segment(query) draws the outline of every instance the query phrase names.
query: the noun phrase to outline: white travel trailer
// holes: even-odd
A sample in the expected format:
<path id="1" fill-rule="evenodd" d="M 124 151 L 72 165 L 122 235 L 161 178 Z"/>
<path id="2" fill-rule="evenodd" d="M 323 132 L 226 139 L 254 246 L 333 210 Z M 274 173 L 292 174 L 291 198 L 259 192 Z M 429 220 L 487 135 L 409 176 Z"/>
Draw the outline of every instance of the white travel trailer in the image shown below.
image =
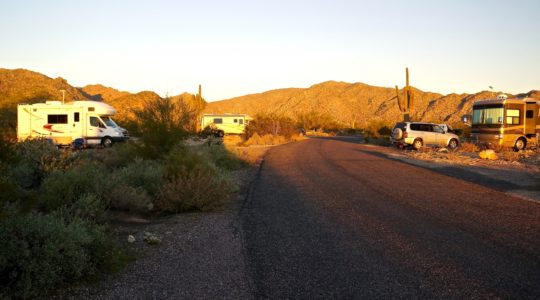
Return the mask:
<path id="1" fill-rule="evenodd" d="M 115 109 L 111 106 L 102 102 L 92 101 L 77 101 L 66 103 L 59 101 L 46 101 L 45 103 L 27 104 L 19 104 L 17 118 L 18 122 L 17 131 L 17 136 L 19 141 L 35 138 L 43 138 L 52 140 L 57 145 L 69 145 L 77 139 L 82 139 L 86 145 L 101 145 L 108 147 L 116 142 L 128 139 L 128 135 L 126 130 L 118 126 L 111 118 L 116 113 Z"/>
<path id="2" fill-rule="evenodd" d="M 222 136 L 225 134 L 243 134 L 246 126 L 252 118 L 244 114 L 204 114 L 201 119 L 201 128 L 204 129 L 208 127 L 212 128 L 216 133 L 217 135 Z"/>

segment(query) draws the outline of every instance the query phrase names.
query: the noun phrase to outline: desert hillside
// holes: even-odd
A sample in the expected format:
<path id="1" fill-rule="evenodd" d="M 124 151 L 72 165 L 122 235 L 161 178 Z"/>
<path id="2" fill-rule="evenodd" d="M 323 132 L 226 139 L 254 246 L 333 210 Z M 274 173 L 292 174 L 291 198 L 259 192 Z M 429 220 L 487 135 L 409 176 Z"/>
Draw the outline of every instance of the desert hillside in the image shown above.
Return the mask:
<path id="1" fill-rule="evenodd" d="M 314 113 L 332 119 L 336 123 L 343 127 L 361 128 L 373 121 L 382 121 L 390 123 L 400 120 L 402 117 L 397 105 L 395 89 L 372 86 L 361 83 L 350 83 L 329 81 L 311 86 L 305 89 L 296 88 L 275 90 L 209 103 L 205 111 L 209 113 L 246 113 L 251 115 L 264 114 L 273 114 L 284 115 L 298 120 L 301 116 Z M 420 121 L 425 121 L 455 123 L 459 122 L 462 116 L 471 113 L 471 107 L 475 100 L 495 97 L 500 92 L 481 92 L 474 94 L 455 94 L 443 95 L 414 89 L 415 95 L 415 106 L 412 112 L 412 119 Z M 534 91 L 518 95 L 540 99 L 540 92 Z"/>
<path id="2" fill-rule="evenodd" d="M 315 116 L 343 128 L 362 128 L 374 121 L 392 123 L 402 118 L 398 108 L 394 89 L 367 85 L 362 83 L 351 83 L 328 81 L 305 88 L 292 88 L 273 90 L 257 94 L 253 94 L 206 104 L 204 98 L 200 104 L 193 94 L 186 93 L 170 98 L 180 100 L 193 107 L 200 107 L 206 105 L 205 113 L 244 113 L 254 116 L 258 114 L 273 114 L 299 120 L 306 116 Z M 39 73 L 22 69 L 0 69 L 0 126 L 9 130 L 13 135 L 16 125 L 16 104 L 23 102 L 30 103 L 53 99 L 62 99 L 59 90 L 66 90 L 65 101 L 78 100 L 93 100 L 106 102 L 116 108 L 118 122 L 132 118 L 131 109 L 140 107 L 145 101 L 159 98 L 159 94 L 149 91 L 134 93 L 124 92 L 98 84 L 77 88 L 72 86 L 64 79 L 60 77 L 54 79 Z M 500 92 L 489 92 L 485 91 L 474 94 L 455 94 L 443 95 L 414 89 L 416 101 L 412 116 L 414 120 L 454 123 L 459 123 L 461 116 L 471 113 L 471 107 L 475 100 L 494 97 Z M 540 91 L 533 90 L 514 96 L 540 98 Z"/>
<path id="3" fill-rule="evenodd" d="M 104 86 L 100 84 L 90 85 L 81 88 L 72 86 L 64 79 L 60 77 L 54 79 L 39 73 L 22 69 L 17 69 L 13 70 L 0 68 L 0 128 L 6 129 L 5 134 L 13 136 L 16 129 L 16 108 L 18 103 L 29 103 L 42 102 L 46 100 L 60 100 L 62 97 L 60 90 L 65 90 L 65 101 L 86 100 L 103 101 L 113 106 L 117 111 L 116 119 L 121 122 L 129 120 L 132 116 L 131 111 L 135 108 L 140 108 L 145 101 L 160 98 L 155 92 L 145 91 L 134 93 L 119 91 L 113 88 Z M 196 97 L 188 92 L 180 95 L 171 97 L 174 100 L 181 100 L 190 105 L 194 105 Z M 203 98 L 202 106 L 206 103 Z"/>

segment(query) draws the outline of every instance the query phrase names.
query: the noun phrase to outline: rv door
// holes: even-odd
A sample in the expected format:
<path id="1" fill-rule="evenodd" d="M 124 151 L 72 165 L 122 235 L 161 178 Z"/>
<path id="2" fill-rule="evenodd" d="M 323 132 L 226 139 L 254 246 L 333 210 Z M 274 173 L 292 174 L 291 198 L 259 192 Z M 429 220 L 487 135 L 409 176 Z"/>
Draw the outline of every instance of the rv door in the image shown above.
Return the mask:
<path id="1" fill-rule="evenodd" d="M 88 144 L 97 144 L 101 143 L 101 139 L 103 130 L 107 127 L 101 122 L 97 116 L 89 116 L 88 119 L 88 123 L 86 127 L 87 128 L 86 135 L 86 139 Z"/>

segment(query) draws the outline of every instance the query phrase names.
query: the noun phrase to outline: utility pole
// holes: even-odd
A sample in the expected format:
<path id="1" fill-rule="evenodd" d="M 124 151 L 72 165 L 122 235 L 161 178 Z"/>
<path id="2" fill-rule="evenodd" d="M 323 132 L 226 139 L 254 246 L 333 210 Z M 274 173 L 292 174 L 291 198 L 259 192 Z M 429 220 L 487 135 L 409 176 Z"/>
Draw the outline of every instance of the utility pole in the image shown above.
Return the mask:
<path id="1" fill-rule="evenodd" d="M 65 94 L 66 90 L 63 89 L 59 91 L 62 93 L 62 104 L 64 104 L 65 98 Z"/>

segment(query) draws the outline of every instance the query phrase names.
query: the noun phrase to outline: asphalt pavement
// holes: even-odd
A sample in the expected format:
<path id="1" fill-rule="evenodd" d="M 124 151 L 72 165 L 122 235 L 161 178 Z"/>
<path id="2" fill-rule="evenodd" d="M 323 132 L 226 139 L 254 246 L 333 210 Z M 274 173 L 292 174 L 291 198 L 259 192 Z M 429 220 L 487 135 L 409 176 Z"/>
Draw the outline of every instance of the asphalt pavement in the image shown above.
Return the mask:
<path id="1" fill-rule="evenodd" d="M 376 155 L 373 149 L 359 144 L 353 139 L 310 139 L 305 141 L 275 147 L 268 153 L 241 213 L 245 254 L 249 276 L 253 279 L 254 297 L 258 299 L 302 299 L 459 298 L 505 298 L 540 299 L 540 203 L 510 196 L 500 191 L 465 180 Z"/>

